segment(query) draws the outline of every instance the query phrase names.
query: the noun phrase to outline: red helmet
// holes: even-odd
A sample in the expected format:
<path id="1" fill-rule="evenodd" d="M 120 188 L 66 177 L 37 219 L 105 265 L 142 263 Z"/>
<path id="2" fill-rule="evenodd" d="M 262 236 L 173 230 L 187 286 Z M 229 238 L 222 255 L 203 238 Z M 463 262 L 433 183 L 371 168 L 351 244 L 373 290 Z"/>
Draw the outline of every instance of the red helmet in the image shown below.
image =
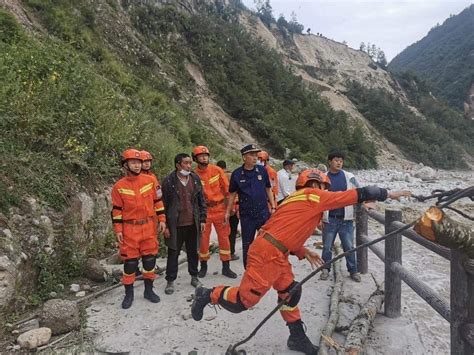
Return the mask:
<path id="1" fill-rule="evenodd" d="M 150 160 L 153 160 L 153 158 L 152 154 L 147 151 L 143 150 L 141 152 L 140 150 L 141 158 L 144 161 Z"/>
<path id="2" fill-rule="evenodd" d="M 195 146 L 192 151 L 192 155 L 193 159 L 196 159 L 197 156 L 201 154 L 208 154 L 210 157 L 210 152 L 208 148 L 205 146 Z"/>
<path id="3" fill-rule="evenodd" d="M 121 153 L 121 162 L 122 164 L 128 160 L 130 159 L 134 159 L 143 160 L 141 154 L 139 150 L 135 149 L 128 149 Z"/>
<path id="4" fill-rule="evenodd" d="M 309 181 L 316 181 L 320 183 L 326 184 L 326 186 L 329 190 L 330 184 L 331 186 L 330 180 L 327 175 L 320 171 L 321 170 L 313 169 L 307 169 L 300 173 L 296 182 L 296 187 L 297 189 L 305 187 L 305 186 L 308 182 Z"/>
<path id="5" fill-rule="evenodd" d="M 257 157 L 261 159 L 263 161 L 267 161 L 269 160 L 269 156 L 268 152 L 261 150 L 263 151 L 258 152 Z"/>

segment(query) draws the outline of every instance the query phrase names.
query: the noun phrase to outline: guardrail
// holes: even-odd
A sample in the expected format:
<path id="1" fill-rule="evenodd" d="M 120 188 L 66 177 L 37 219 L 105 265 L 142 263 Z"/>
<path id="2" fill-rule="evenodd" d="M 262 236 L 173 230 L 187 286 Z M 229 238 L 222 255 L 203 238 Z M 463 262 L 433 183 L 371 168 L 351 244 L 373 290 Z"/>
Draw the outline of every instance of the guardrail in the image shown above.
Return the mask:
<path id="1" fill-rule="evenodd" d="M 384 250 L 378 243 L 369 247 L 374 254 L 385 263 L 385 290 L 384 313 L 387 317 L 394 318 L 401 317 L 401 281 L 403 281 L 445 319 L 450 323 L 451 337 L 451 354 L 474 355 L 474 259 L 470 259 L 463 253 L 454 249 L 449 249 L 428 241 L 411 229 L 386 239 Z M 402 237 L 406 237 L 433 252 L 450 261 L 450 299 L 446 300 L 420 279 L 412 272 L 405 268 L 402 263 Z M 386 210 L 385 215 L 358 207 L 356 221 L 356 245 L 360 245 L 371 240 L 368 235 L 368 221 L 369 217 L 385 226 L 385 234 L 404 226 L 402 222 L 402 214 L 400 210 Z M 368 250 L 365 248 L 357 252 L 358 270 L 364 274 L 368 272 Z"/>

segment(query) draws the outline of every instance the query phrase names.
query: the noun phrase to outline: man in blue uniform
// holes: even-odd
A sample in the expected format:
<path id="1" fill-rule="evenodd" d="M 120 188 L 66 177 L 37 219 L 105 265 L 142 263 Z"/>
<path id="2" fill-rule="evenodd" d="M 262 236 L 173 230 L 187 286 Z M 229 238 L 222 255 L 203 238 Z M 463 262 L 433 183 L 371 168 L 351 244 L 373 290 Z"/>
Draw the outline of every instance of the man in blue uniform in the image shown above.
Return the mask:
<path id="1" fill-rule="evenodd" d="M 228 223 L 235 197 L 238 193 L 239 201 L 239 210 L 242 234 L 243 258 L 244 267 L 246 266 L 247 254 L 250 245 L 253 241 L 257 231 L 268 219 L 275 210 L 276 206 L 271 188 L 271 183 L 265 168 L 257 166 L 257 153 L 261 151 L 255 145 L 251 144 L 240 149 L 245 164 L 233 171 L 230 181 L 229 190 L 230 195 L 225 216 L 225 223 Z"/>

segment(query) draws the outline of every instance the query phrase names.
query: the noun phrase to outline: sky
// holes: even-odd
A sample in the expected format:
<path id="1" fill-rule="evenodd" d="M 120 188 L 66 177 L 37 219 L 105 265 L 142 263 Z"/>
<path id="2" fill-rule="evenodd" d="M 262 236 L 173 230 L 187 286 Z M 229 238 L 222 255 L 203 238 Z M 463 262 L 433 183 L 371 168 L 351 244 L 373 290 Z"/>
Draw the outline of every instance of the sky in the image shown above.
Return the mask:
<path id="1" fill-rule="evenodd" d="M 424 37 L 437 23 L 441 24 L 452 14 L 457 14 L 473 3 L 473 0 L 338 0 L 270 0 L 275 19 L 282 13 L 288 21 L 294 11 L 296 15 L 298 22 L 305 25 L 305 31 L 309 27 L 312 33 L 322 33 L 324 36 L 340 42 L 346 41 L 350 47 L 358 49 L 361 42 L 375 44 L 383 50 L 389 61 L 408 46 Z M 255 9 L 254 0 L 241 0 L 248 8 Z"/>

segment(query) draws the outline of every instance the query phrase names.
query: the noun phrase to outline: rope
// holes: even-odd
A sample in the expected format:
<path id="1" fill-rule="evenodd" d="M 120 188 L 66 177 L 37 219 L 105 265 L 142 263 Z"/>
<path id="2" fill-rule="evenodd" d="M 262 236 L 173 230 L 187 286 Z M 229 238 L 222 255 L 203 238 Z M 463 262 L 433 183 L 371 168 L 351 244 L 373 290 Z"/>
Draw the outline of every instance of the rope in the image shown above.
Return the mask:
<path id="1" fill-rule="evenodd" d="M 323 269 L 328 267 L 336 261 L 341 259 L 352 253 L 380 242 L 390 237 L 403 232 L 414 226 L 417 222 L 417 219 L 408 224 L 371 241 L 360 245 L 336 256 L 313 271 L 299 282 L 297 282 L 289 292 L 287 297 L 278 302 L 277 306 L 267 315 L 245 339 L 233 345 L 231 344 L 226 351 L 226 355 L 238 354 L 236 348 L 246 343 L 255 336 L 259 329 L 284 305 L 301 286 L 317 274 Z M 448 208 L 448 206 L 459 199 L 470 196 L 471 200 L 474 196 L 474 186 L 464 189 L 452 189 L 454 190 L 440 192 L 441 190 L 433 191 L 433 194 L 429 196 L 417 196 L 424 199 L 424 200 L 441 197 L 444 203 L 438 206 L 441 209 Z"/>

